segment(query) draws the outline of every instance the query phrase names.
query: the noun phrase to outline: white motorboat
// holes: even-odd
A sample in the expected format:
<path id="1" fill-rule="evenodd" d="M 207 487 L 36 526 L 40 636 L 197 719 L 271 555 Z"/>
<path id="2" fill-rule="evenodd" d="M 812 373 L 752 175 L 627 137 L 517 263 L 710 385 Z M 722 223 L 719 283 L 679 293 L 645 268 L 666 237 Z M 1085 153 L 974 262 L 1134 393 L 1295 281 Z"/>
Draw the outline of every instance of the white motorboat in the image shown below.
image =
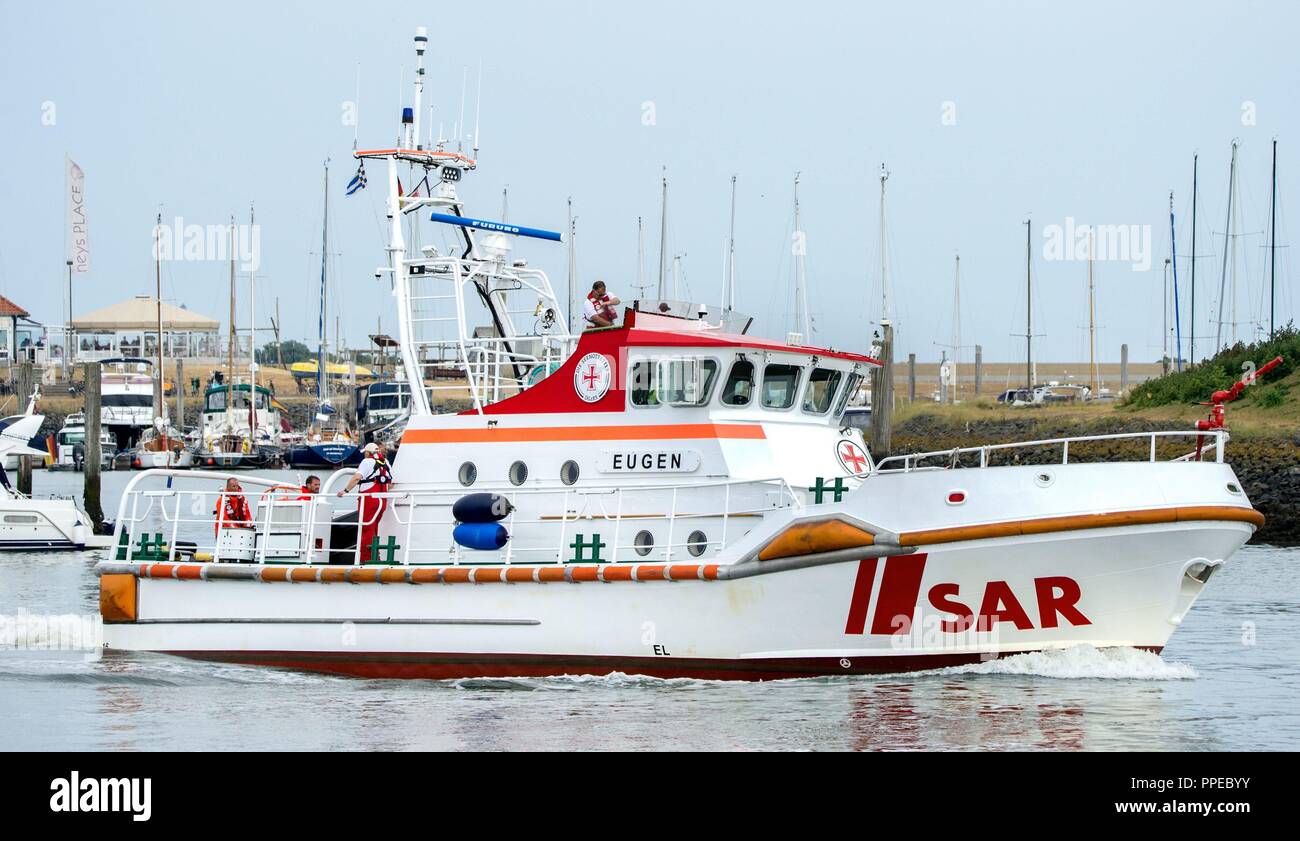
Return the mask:
<path id="1" fill-rule="evenodd" d="M 6 474 L 4 483 L 0 484 L 0 550 L 82 549 L 92 533 L 91 520 L 72 498 L 38 498 L 25 495 L 15 490 Z M 28 445 L 29 439 L 37 433 L 44 419 L 42 415 L 29 414 L 17 417 L 0 431 L 0 459 L 23 457 L 44 458 L 47 454 Z"/>
<path id="2" fill-rule="evenodd" d="M 62 427 L 54 436 L 55 450 L 48 468 L 52 470 L 80 470 L 84 468 L 86 435 L 86 422 L 84 412 L 74 412 L 66 416 Z M 101 469 L 113 469 L 116 454 L 116 440 L 112 433 L 101 427 L 100 439 L 101 453 Z"/>

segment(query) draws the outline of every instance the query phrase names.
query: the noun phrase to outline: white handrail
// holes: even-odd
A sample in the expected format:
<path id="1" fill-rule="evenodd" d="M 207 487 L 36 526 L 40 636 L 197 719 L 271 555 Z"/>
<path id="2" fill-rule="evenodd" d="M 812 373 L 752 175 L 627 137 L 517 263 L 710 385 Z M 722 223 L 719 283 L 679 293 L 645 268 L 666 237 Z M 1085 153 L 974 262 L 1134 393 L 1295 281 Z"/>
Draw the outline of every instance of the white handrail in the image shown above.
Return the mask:
<path id="1" fill-rule="evenodd" d="M 1076 436 L 949 449 L 886 457 L 877 462 L 873 469 L 856 475 L 863 476 L 889 472 L 907 472 L 918 469 L 939 469 L 935 467 L 920 467 L 919 462 L 940 457 L 950 458 L 952 466 L 960 466 L 960 455 L 978 452 L 982 469 L 988 467 L 989 453 L 996 450 L 1026 449 L 1035 447 L 1060 446 L 1062 451 L 1061 464 L 1069 464 L 1070 445 L 1090 442 L 1124 440 L 1150 440 L 1148 461 L 1155 462 L 1157 438 L 1192 438 L 1210 442 L 1201 448 L 1201 456 L 1213 449 L 1217 463 L 1224 459 L 1224 446 L 1229 438 L 1227 430 L 1165 430 L 1146 432 L 1103 434 L 1085 436 Z M 1174 461 L 1186 461 L 1195 459 L 1198 453 L 1194 452 L 1169 460 Z"/>
<path id="2" fill-rule="evenodd" d="M 670 486 L 573 488 L 500 489 L 515 505 L 508 526 L 512 536 L 529 526 L 559 526 L 559 541 L 545 531 L 530 533 L 522 545 L 512 541 L 505 551 L 505 563 L 541 554 L 543 562 L 565 564 L 569 523 L 583 517 L 605 523 L 614 522 L 615 535 L 609 562 L 615 562 L 634 542 L 623 545 L 622 521 L 629 518 L 668 523 L 666 541 L 658 547 L 667 563 L 682 549 L 692 549 L 689 536 L 684 543 L 676 540 L 678 520 L 720 520 L 723 537 L 705 542 L 705 546 L 725 547 L 733 516 L 758 516 L 785 507 L 803 508 L 803 502 L 784 479 L 760 480 L 723 480 Z M 233 475 L 156 469 L 133 477 L 120 503 L 115 538 L 129 561 L 138 556 L 135 540 L 160 503 L 164 533 L 169 533 L 166 560 L 175 560 L 179 554 L 206 553 L 211 539 L 211 555 L 218 561 L 223 561 L 219 533 L 213 538 L 196 539 L 200 531 L 210 529 L 214 521 L 207 503 L 224 495 L 224 481 Z M 357 540 L 350 553 L 353 566 L 362 563 L 360 533 L 378 514 L 372 510 L 362 518 L 358 496 L 339 499 L 321 492 L 307 508 L 306 516 L 295 522 L 277 521 L 273 510 L 281 505 L 301 506 L 301 501 L 269 495 L 264 491 L 286 487 L 282 482 L 250 476 L 237 476 L 241 481 L 264 489 L 250 527 L 253 535 L 252 563 L 311 563 L 317 553 L 313 538 L 326 515 L 333 529 L 333 514 L 317 513 L 317 506 L 331 513 L 345 507 L 357 511 Z M 453 542 L 450 546 L 416 546 L 424 527 L 449 533 L 455 524 L 450 507 L 468 491 L 461 488 L 425 491 L 392 491 L 368 496 L 388 501 L 396 535 L 406 538 L 393 560 L 404 565 L 430 563 L 419 558 L 443 555 L 445 564 L 502 563 L 498 552 L 464 553 Z M 625 494 L 631 492 L 667 496 L 670 491 L 673 499 L 663 512 L 625 514 Z M 156 479 L 179 477 L 208 485 L 205 489 L 178 487 L 151 489 L 140 485 L 151 476 Z M 522 497 L 548 498 L 553 502 L 531 517 L 520 516 L 518 505 Z M 709 488 L 725 487 L 723 510 L 707 505 Z M 286 526 L 300 535 L 299 541 L 270 545 Z M 682 492 L 695 492 L 699 497 L 683 513 L 676 510 Z M 734 511 L 732 489 L 743 486 L 754 489 Z M 355 471 L 347 468 L 332 475 L 326 486 Z M 613 493 L 616 504 L 612 513 L 604 501 Z M 336 547 L 330 546 L 324 562 L 334 559 Z M 560 517 L 552 515 L 554 501 L 560 501 Z M 173 510 L 166 507 L 166 500 L 174 500 Z M 157 560 L 152 551 L 146 560 Z M 197 501 L 187 507 L 189 497 Z"/>

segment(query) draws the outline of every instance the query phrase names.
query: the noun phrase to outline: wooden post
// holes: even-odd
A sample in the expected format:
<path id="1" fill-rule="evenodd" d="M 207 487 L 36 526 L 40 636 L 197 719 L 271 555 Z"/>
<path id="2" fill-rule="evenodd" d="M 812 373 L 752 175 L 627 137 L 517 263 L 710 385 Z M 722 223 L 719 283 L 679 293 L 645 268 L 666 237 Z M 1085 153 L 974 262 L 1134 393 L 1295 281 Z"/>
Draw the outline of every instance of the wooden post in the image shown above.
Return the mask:
<path id="1" fill-rule="evenodd" d="M 175 363 L 176 375 L 175 373 L 176 427 L 180 432 L 184 433 L 186 427 L 185 412 L 185 402 L 184 398 L 186 389 L 184 376 L 184 364 L 182 358 L 176 358 Z"/>
<path id="2" fill-rule="evenodd" d="M 983 373 L 982 346 L 977 344 L 975 348 L 974 392 L 977 400 L 980 396 L 982 391 Z"/>
<path id="3" fill-rule="evenodd" d="M 101 499 L 100 473 L 102 454 L 100 438 L 101 434 L 101 368 L 97 362 L 87 362 L 85 366 L 85 451 L 83 504 L 86 512 L 92 519 L 97 530 L 104 520 Z"/>
<path id="4" fill-rule="evenodd" d="M 1122 344 L 1121 349 L 1120 393 L 1121 395 L 1127 393 L 1129 386 L 1128 361 L 1128 344 Z"/>
<path id="5" fill-rule="evenodd" d="M 916 398 L 916 353 L 909 353 L 908 358 L 908 397 L 909 403 L 914 402 Z"/>
<path id="6" fill-rule="evenodd" d="M 18 368 L 15 395 L 17 399 L 17 413 L 24 412 L 33 388 L 33 378 L 32 363 L 23 361 Z M 32 456 L 23 455 L 18 458 L 17 488 L 20 493 L 30 496 L 32 492 Z"/>
<path id="7" fill-rule="evenodd" d="M 893 407 L 894 376 L 892 367 L 893 353 L 893 332 L 891 323 L 882 324 L 883 335 L 880 359 L 882 364 L 878 370 L 876 383 L 873 391 L 871 421 L 872 436 L 871 447 L 873 456 L 878 459 L 885 457 L 891 452 L 891 418 Z"/>

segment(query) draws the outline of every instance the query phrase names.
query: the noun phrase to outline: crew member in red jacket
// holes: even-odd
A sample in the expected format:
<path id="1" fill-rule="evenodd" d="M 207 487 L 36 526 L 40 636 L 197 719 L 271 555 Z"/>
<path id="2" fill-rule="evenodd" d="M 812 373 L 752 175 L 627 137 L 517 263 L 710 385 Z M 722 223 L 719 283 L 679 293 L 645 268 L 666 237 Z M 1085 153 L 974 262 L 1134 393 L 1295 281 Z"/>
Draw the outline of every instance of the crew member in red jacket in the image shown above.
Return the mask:
<path id="1" fill-rule="evenodd" d="M 253 518 L 247 501 L 242 492 L 242 487 L 237 479 L 233 477 L 227 480 L 224 491 L 217 501 L 217 505 L 214 513 L 216 518 L 215 525 L 215 533 L 219 534 L 222 528 L 254 528 Z"/>

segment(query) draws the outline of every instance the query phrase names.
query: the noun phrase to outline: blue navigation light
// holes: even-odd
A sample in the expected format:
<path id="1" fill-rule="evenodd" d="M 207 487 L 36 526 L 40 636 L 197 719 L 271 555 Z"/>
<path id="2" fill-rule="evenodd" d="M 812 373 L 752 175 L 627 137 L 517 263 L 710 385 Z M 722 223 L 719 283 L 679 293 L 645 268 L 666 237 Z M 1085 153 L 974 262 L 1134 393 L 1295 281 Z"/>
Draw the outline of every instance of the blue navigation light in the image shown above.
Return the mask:
<path id="1" fill-rule="evenodd" d="M 519 236 L 541 239 L 556 242 L 563 242 L 563 234 L 556 232 L 525 227 L 504 223 L 438 213 L 434 212 L 430 217 L 431 221 L 491 232 L 499 232 Z"/>
<path id="2" fill-rule="evenodd" d="M 402 124 L 408 124 L 413 123 L 413 108 L 405 107 L 402 112 Z"/>

